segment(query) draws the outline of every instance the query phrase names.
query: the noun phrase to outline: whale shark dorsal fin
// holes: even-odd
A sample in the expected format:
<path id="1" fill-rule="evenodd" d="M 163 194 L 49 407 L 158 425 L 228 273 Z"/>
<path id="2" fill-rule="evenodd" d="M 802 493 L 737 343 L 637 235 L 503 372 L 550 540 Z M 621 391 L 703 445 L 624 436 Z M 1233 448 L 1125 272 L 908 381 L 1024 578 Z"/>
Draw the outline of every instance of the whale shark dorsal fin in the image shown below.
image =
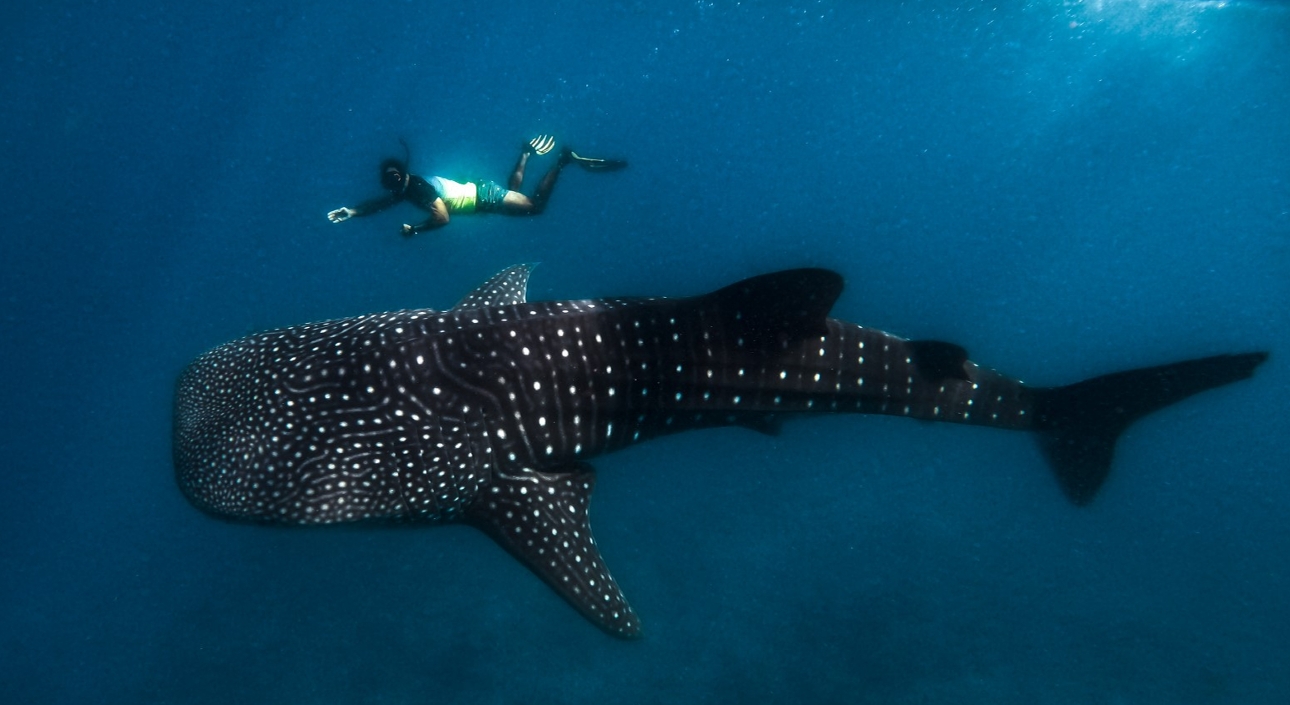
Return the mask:
<path id="1" fill-rule="evenodd" d="M 697 298 L 698 309 L 702 315 L 710 316 L 735 338 L 739 347 L 755 350 L 778 350 L 780 346 L 814 336 L 824 336 L 827 332 L 826 318 L 842 290 L 842 279 L 834 271 L 813 268 L 788 270 L 752 277 Z"/>
<path id="2" fill-rule="evenodd" d="M 640 622 L 606 567 L 591 532 L 588 511 L 595 475 L 591 467 L 582 463 L 573 463 L 552 473 L 525 471 L 513 477 L 498 473 L 467 512 L 466 520 L 489 535 L 546 582 L 588 619 L 611 635 L 629 639 L 640 636 Z"/>
<path id="3" fill-rule="evenodd" d="M 477 308 L 522 304 L 527 302 L 527 285 L 532 269 L 537 265 L 531 264 L 518 264 L 510 267 L 493 276 L 457 303 L 451 310 L 465 310 Z"/>

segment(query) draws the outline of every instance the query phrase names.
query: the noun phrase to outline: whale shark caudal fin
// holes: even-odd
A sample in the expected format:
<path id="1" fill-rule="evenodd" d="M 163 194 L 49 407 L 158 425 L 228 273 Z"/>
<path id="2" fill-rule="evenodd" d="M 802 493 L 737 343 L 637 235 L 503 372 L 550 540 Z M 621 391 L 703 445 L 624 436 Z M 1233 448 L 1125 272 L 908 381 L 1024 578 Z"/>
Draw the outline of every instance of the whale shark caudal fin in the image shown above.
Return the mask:
<path id="1" fill-rule="evenodd" d="M 1203 391 L 1248 378 L 1269 355 L 1265 352 L 1216 356 L 1104 375 L 1070 385 L 1036 390 L 1036 426 L 1042 448 L 1064 493 L 1076 505 L 1086 505 L 1092 501 L 1109 472 L 1115 444 L 1121 433 L 1137 419 Z"/>
<path id="2" fill-rule="evenodd" d="M 610 634 L 629 639 L 640 636 L 640 622 L 606 567 L 591 532 L 588 515 L 589 500 L 595 483 L 594 469 L 584 463 L 573 463 L 560 472 L 550 473 L 529 472 L 513 477 L 498 475 L 468 509 L 465 521 L 482 530 L 540 577 L 588 619 Z"/>

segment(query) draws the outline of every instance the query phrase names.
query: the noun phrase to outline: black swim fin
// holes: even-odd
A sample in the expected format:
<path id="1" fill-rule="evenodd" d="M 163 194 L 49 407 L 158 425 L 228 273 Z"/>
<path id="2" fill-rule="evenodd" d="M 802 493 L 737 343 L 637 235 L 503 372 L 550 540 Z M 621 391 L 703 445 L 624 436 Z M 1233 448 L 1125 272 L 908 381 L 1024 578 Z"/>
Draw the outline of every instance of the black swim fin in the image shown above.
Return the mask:
<path id="1" fill-rule="evenodd" d="M 574 163 L 589 171 L 615 171 L 625 168 L 628 163 L 624 160 L 603 159 L 580 156 L 568 148 L 564 148 L 562 155 L 562 162 L 566 164 L 570 163 Z"/>

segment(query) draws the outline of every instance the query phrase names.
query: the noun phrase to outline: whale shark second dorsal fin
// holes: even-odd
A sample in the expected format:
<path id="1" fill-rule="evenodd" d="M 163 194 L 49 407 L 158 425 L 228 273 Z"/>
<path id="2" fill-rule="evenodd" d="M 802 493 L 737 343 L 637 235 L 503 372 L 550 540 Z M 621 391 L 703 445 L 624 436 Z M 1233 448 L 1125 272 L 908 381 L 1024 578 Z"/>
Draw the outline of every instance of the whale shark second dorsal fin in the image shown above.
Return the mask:
<path id="1" fill-rule="evenodd" d="M 489 307 L 522 304 L 527 302 L 527 286 L 530 275 L 536 264 L 520 264 L 509 267 L 490 278 L 479 287 L 460 300 L 451 310 L 464 310 Z"/>
<path id="2" fill-rule="evenodd" d="M 970 381 L 966 368 L 968 358 L 966 349 L 956 344 L 932 340 L 917 340 L 908 342 L 912 355 L 912 360 L 921 375 L 933 381 L 950 380 Z"/>

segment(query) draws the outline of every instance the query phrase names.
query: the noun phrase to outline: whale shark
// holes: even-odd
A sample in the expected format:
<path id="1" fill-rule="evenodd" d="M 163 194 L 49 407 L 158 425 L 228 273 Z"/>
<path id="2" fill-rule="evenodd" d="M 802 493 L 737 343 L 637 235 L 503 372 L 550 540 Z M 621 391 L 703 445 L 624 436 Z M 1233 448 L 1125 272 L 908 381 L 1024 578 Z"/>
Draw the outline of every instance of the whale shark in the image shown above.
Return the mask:
<path id="1" fill-rule="evenodd" d="M 679 298 L 616 298 L 528 302 L 529 264 L 502 270 L 447 311 L 416 309 L 339 319 L 264 332 L 218 346 L 193 360 L 178 378 L 174 406 L 173 451 L 177 484 L 191 504 L 222 519 L 284 525 L 319 525 L 355 522 L 409 524 L 467 523 L 483 530 L 598 627 L 615 636 L 632 639 L 642 633 L 639 619 L 606 566 L 592 534 L 588 513 L 597 476 L 590 459 L 670 433 L 731 425 L 773 435 L 786 419 L 829 413 L 881 414 L 1029 432 L 1036 437 L 1061 491 L 1077 506 L 1091 502 L 1109 474 L 1116 440 L 1136 419 L 1195 394 L 1250 377 L 1268 353 L 1225 354 L 1104 375 L 1065 386 L 1033 387 L 969 360 L 965 348 L 945 341 L 911 340 L 828 317 L 844 286 L 840 275 L 825 269 L 795 269 L 756 276 L 703 295 Z"/>

